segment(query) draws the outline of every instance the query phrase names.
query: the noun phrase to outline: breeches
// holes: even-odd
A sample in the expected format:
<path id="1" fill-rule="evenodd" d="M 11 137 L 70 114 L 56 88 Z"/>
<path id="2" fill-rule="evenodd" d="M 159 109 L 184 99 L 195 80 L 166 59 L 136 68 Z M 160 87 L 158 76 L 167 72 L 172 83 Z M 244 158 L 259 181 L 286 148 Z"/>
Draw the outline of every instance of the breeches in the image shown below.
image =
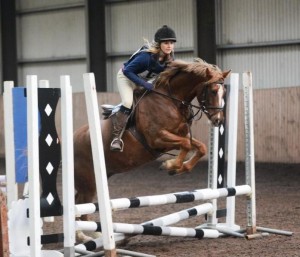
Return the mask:
<path id="1" fill-rule="evenodd" d="M 136 85 L 123 74 L 122 70 L 121 68 L 117 74 L 117 84 L 123 106 L 129 109 L 131 109 L 133 102 L 133 91 L 136 86 Z"/>

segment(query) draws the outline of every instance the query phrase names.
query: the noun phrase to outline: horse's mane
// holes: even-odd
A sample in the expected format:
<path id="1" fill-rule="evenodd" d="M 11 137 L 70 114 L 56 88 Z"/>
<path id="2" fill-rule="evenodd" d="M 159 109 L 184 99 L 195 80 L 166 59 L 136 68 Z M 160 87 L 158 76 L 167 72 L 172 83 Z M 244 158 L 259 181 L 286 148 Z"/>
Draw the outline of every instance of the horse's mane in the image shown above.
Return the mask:
<path id="1" fill-rule="evenodd" d="M 156 82 L 156 87 L 166 85 L 164 86 L 168 86 L 170 81 L 174 76 L 180 72 L 192 73 L 196 75 L 196 76 L 203 77 L 203 78 L 207 77 L 207 69 L 209 69 L 210 73 L 215 75 L 217 77 L 216 80 L 218 80 L 222 74 L 222 72 L 219 67 L 215 66 L 217 65 L 210 64 L 199 58 L 195 58 L 193 62 L 188 62 L 181 60 L 175 60 L 169 63 L 165 71 L 162 72 L 158 78 Z"/>

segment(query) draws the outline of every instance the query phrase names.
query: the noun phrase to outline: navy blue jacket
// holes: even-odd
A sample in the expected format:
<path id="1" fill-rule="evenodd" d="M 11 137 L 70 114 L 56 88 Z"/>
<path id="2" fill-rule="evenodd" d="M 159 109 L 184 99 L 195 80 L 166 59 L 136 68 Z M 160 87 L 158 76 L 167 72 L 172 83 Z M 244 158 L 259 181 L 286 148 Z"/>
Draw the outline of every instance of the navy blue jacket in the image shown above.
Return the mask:
<path id="1" fill-rule="evenodd" d="M 152 79 L 165 69 L 166 63 L 161 63 L 157 60 L 157 56 L 154 54 L 150 52 L 145 51 L 141 51 L 136 54 L 129 59 L 125 64 L 124 62 L 123 72 L 126 77 L 127 77 L 136 84 L 140 86 L 142 86 L 148 89 L 149 87 L 148 81 Z"/>

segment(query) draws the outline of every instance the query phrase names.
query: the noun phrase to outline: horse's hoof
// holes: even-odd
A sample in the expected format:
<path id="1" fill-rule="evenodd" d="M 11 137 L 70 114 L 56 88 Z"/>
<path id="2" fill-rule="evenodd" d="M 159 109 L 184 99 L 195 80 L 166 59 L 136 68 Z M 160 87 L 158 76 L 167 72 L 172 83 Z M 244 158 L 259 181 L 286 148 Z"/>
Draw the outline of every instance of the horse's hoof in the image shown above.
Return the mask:
<path id="1" fill-rule="evenodd" d="M 82 231 L 76 231 L 76 242 L 81 243 L 83 243 L 93 240 L 93 238 L 84 234 Z"/>
<path id="2" fill-rule="evenodd" d="M 166 170 L 166 168 L 164 164 L 164 163 L 160 165 L 159 170 Z"/>

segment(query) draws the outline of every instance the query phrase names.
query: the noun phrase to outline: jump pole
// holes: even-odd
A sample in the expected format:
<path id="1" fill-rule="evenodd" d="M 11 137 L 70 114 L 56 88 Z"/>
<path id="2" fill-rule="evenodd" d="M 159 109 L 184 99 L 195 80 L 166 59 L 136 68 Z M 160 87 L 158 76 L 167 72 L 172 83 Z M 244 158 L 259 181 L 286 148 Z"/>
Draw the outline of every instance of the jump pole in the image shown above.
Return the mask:
<path id="1" fill-rule="evenodd" d="M 255 234 L 257 230 L 256 227 L 256 203 L 255 180 L 255 164 L 254 141 L 254 133 L 253 110 L 253 100 L 252 77 L 252 72 L 244 72 L 243 75 L 244 100 L 244 118 L 245 140 L 245 154 L 246 184 L 252 188 L 252 193 L 249 197 L 247 201 L 247 234 Z"/>
<path id="2" fill-rule="evenodd" d="M 115 240 L 113 229 L 112 216 L 112 212 L 110 204 L 110 200 L 108 186 L 105 162 L 100 122 L 99 111 L 97 97 L 95 78 L 93 73 L 87 73 L 83 75 L 86 103 L 87 107 L 88 119 L 92 148 L 92 152 L 94 164 L 95 179 L 96 183 L 97 191 L 97 195 L 99 204 L 100 218 L 100 222 L 105 225 L 102 228 L 102 238 L 105 257 L 117 257 L 117 252 L 123 251 L 120 249 L 116 249 Z M 134 254 L 138 256 L 139 252 Z M 86 248 L 82 244 L 81 247 Z M 142 256 L 147 256 L 143 254 Z"/>
<path id="3" fill-rule="evenodd" d="M 41 235 L 40 231 L 41 229 L 40 208 L 39 175 L 39 144 L 38 137 L 39 139 L 38 124 L 38 105 L 37 80 L 37 76 L 33 75 L 26 77 L 27 93 L 27 98 L 28 122 L 27 126 L 28 136 L 28 178 L 30 187 L 29 188 L 29 209 L 30 243 L 30 255 L 33 257 L 41 257 Z"/>
<path id="4" fill-rule="evenodd" d="M 131 199 L 127 198 L 111 199 L 111 205 L 114 210 L 143 207 L 149 206 L 170 204 L 187 202 L 191 202 L 199 200 L 211 200 L 211 199 L 236 195 L 247 195 L 251 193 L 251 188 L 245 184 L 241 186 L 237 186 L 233 188 L 207 189 L 195 190 L 191 192 L 182 192 L 170 194 L 149 196 L 136 197 Z M 182 217 L 189 218 L 186 212 L 190 213 L 191 210 L 199 207 L 197 216 L 206 213 L 210 213 L 214 210 L 212 203 L 205 203 L 200 206 L 192 208 L 158 218 L 145 222 L 139 225 L 146 225 L 150 223 L 155 226 L 163 225 L 166 226 L 171 225 L 185 218 Z M 91 204 L 84 204 L 76 205 L 75 210 L 76 214 L 80 215 L 93 213 L 98 210 L 98 205 L 90 203 Z M 95 248 L 88 248 L 92 245 L 94 245 L 98 248 L 103 246 L 102 238 L 94 239 L 89 243 L 77 245 L 74 249 L 87 250 L 95 250 Z M 237 237 L 241 237 L 241 235 L 231 230 L 213 227 L 209 226 L 209 227 L 201 225 L 195 229 L 208 228 L 218 230 L 221 234 L 232 235 Z M 124 234 L 120 233 L 115 233 L 115 241 L 119 241 L 125 238 Z M 95 226 L 92 221 L 90 226 L 95 227 Z M 176 199 L 180 199 L 180 201 L 176 203 Z"/>
<path id="5" fill-rule="evenodd" d="M 180 221 L 185 220 L 191 217 L 196 216 L 202 215 L 211 212 L 213 209 L 212 204 L 208 203 L 203 203 L 205 204 L 199 205 L 194 207 L 170 214 L 154 219 L 148 221 L 140 224 L 140 225 L 153 226 L 166 226 L 174 224 L 179 222 Z M 86 229 L 89 225 L 92 231 L 96 231 L 97 227 L 101 224 L 96 222 L 90 221 L 76 221 L 77 230 L 78 229 L 83 229 L 82 227 L 83 223 Z"/>
<path id="6" fill-rule="evenodd" d="M 7 208 L 10 209 L 12 202 L 18 199 L 18 187 L 16 182 L 15 167 L 15 150 L 13 142 L 14 142 L 14 135 L 13 112 L 13 101 L 12 90 L 14 86 L 14 81 L 4 81 L 4 94 L 3 99 L 4 107 L 4 118 L 5 122 L 4 123 L 5 136 L 6 170 L 10 172 L 6 172 L 6 184 L 7 204 Z"/>
<path id="7" fill-rule="evenodd" d="M 61 122 L 62 126 L 61 130 L 62 136 L 61 146 L 62 152 L 62 168 L 63 200 L 64 212 L 63 210 L 64 244 L 64 257 L 71 257 L 75 256 L 75 226 L 73 218 L 75 217 L 75 202 L 74 197 L 75 193 L 74 186 L 74 160 L 73 137 L 73 119 L 72 96 L 72 88 L 70 82 L 70 76 L 60 76 L 61 96 Z"/>
<path id="8" fill-rule="evenodd" d="M 189 218 L 193 216 L 197 216 L 212 212 L 213 208 L 212 204 L 208 203 L 204 203 L 204 204 L 191 208 L 170 214 L 154 219 L 141 223 L 140 225 L 164 226 L 172 225 L 178 222 Z M 75 248 L 77 250 L 90 250 L 90 251 L 103 246 L 103 242 L 101 236 L 100 238 L 92 240 L 91 243 L 77 245 Z M 78 207 L 79 214 L 90 214 L 94 212 L 92 210 L 96 211 L 95 205 L 93 209 L 93 204 L 83 204 L 75 206 Z M 124 240 L 126 237 L 124 233 L 115 233 L 114 235 L 116 243 L 118 241 Z M 93 230 L 98 226 L 95 222 L 90 222 L 89 227 Z M 93 245 L 95 245 L 95 248 L 88 248 Z M 85 213 L 84 208 L 86 211 Z"/>
<path id="9" fill-rule="evenodd" d="M 228 88 L 227 106 L 228 110 L 226 131 L 227 135 L 227 182 L 227 187 L 236 187 L 236 168 L 237 144 L 238 122 L 239 77 L 239 73 L 232 73 L 230 77 L 230 84 Z M 238 231 L 241 227 L 235 224 L 235 196 L 226 197 L 226 223 L 218 223 L 217 221 L 216 214 L 208 219 L 208 223 L 221 229 L 226 229 L 232 231 Z M 213 155 L 209 160 L 209 164 L 212 168 L 209 169 L 209 179 L 208 183 L 210 188 L 217 188 L 217 168 L 216 156 L 221 153 L 216 150 L 218 142 L 217 132 L 211 132 L 210 143 L 211 151 L 208 153 Z M 251 183 L 245 182 L 251 189 L 251 194 L 249 194 L 248 199 L 255 195 L 255 188 L 253 192 L 252 186 L 255 185 L 255 175 L 254 173 L 247 176 L 254 182 Z M 244 117 L 245 115 L 245 125 L 247 124 L 247 129 L 253 128 L 253 124 L 246 123 L 248 114 L 245 110 Z M 252 103 L 253 99 L 249 99 L 249 95 L 247 94 L 244 99 L 244 105 Z M 248 142 L 251 137 L 249 133 L 245 133 L 245 142 Z M 253 210 L 252 217 L 255 212 L 255 202 L 251 202 L 254 207 L 252 207 Z M 246 167 L 246 175 L 249 173 Z M 246 166 L 247 164 L 247 155 L 246 157 Z M 254 150 L 254 146 L 252 146 L 253 152 Z M 212 131 L 214 128 L 211 128 Z"/>
<path id="10" fill-rule="evenodd" d="M 218 186 L 224 184 L 222 180 L 224 180 L 224 171 L 222 172 L 218 169 L 222 168 L 218 166 L 218 157 L 221 158 L 227 153 L 228 164 L 227 167 L 227 187 L 234 188 L 236 185 L 236 156 L 237 134 L 238 104 L 239 78 L 239 73 L 231 73 L 229 85 L 227 88 L 228 92 L 226 100 L 227 100 L 226 106 L 229 113 L 226 118 L 227 122 L 226 128 L 224 133 L 224 127 L 218 127 L 210 126 L 209 139 L 208 173 L 208 188 L 216 190 Z M 218 223 L 217 204 L 217 199 L 210 199 L 214 207 L 214 211 L 207 215 L 207 223 L 199 226 L 200 227 L 222 228 L 228 230 L 230 233 L 241 228 L 235 224 L 235 196 L 226 197 L 226 223 Z M 219 148 L 219 134 L 222 134 L 227 132 L 227 149 Z M 223 173 L 223 176 L 220 175 Z"/>
<path id="11" fill-rule="evenodd" d="M 90 134 L 92 147 L 92 152 L 94 165 L 94 169 L 97 191 L 97 195 L 99 204 L 100 214 L 100 221 L 103 226 L 103 242 L 105 254 L 106 257 L 117 257 L 113 230 L 112 217 L 112 213 L 109 200 L 109 194 L 107 176 L 105 163 L 103 146 L 98 105 L 95 78 L 92 73 L 85 73 L 83 77 L 85 91 L 85 95 L 88 117 L 88 121 L 90 130 Z"/>
<path id="12" fill-rule="evenodd" d="M 248 196 L 247 203 L 247 217 L 246 238 L 249 239 L 255 238 L 256 236 L 263 235 L 266 233 L 271 233 L 280 235 L 291 236 L 293 235 L 293 232 L 282 230 L 268 228 L 262 227 L 257 227 L 256 222 L 256 205 L 255 166 L 254 138 L 254 130 L 253 99 L 252 72 L 244 72 L 243 75 L 244 102 L 244 118 L 245 140 L 245 158 L 246 180 L 246 184 L 250 186 L 253 192 Z M 257 231 L 262 233 L 258 235 Z"/>
<path id="13" fill-rule="evenodd" d="M 209 144 L 209 148 L 208 169 L 208 188 L 215 190 L 217 189 L 218 171 L 218 157 L 219 133 L 219 127 L 215 127 L 211 125 L 210 124 Z M 207 214 L 207 224 L 211 225 L 216 224 L 217 224 L 217 199 L 216 199 L 209 200 L 213 206 L 213 212 Z"/>
<path id="14" fill-rule="evenodd" d="M 227 129 L 228 133 L 228 138 L 227 145 L 228 143 L 227 166 L 227 187 L 234 187 L 236 184 L 236 165 L 237 143 L 238 117 L 238 106 L 239 84 L 239 73 L 232 73 L 230 77 L 229 98 L 229 102 L 228 106 L 230 111 L 228 119 L 228 125 Z M 226 227 L 227 227 L 233 230 L 237 230 L 241 227 L 235 224 L 235 196 L 226 198 L 227 215 L 226 216 Z"/>
<path id="15" fill-rule="evenodd" d="M 209 200 L 216 199 L 222 197 L 227 197 L 239 195 L 247 195 L 251 193 L 251 188 L 246 185 L 236 186 L 231 188 L 209 189 L 211 188 L 195 190 L 190 192 L 186 192 L 169 194 L 162 195 L 144 196 L 132 198 L 122 198 L 114 199 L 110 200 L 112 210 L 133 208 L 149 206 L 170 204 L 177 203 L 184 203 L 196 201 L 201 200 Z"/>
<path id="16" fill-rule="evenodd" d="M 133 224 L 121 223 L 113 223 L 113 228 L 114 232 L 118 233 L 131 234 L 137 235 L 138 234 L 150 235 L 171 236 L 188 237 L 192 237 L 200 239 L 205 238 L 218 238 L 220 233 L 216 230 L 210 229 L 196 229 L 192 228 L 174 227 L 166 226 L 144 225 Z M 84 221 L 79 221 L 77 224 L 78 229 L 89 231 L 102 231 L 99 223 Z"/>

